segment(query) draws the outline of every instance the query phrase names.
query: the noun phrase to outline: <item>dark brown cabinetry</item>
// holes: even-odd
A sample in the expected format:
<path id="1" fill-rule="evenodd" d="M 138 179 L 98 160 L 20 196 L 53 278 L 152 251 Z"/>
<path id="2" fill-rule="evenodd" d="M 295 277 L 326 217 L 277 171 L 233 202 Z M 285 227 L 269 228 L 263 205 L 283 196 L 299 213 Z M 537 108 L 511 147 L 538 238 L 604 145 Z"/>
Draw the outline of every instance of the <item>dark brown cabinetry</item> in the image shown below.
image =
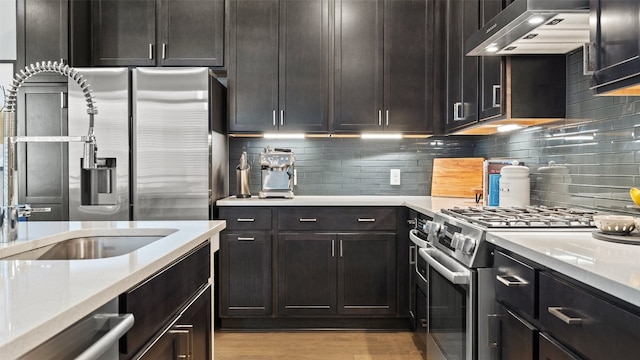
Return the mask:
<path id="1" fill-rule="evenodd" d="M 69 59 L 69 44 L 68 40 L 69 32 L 68 8 L 69 0 L 19 0 L 17 4 L 17 69 L 21 69 L 28 65 L 44 61 L 54 61 L 67 63 Z M 28 82 L 44 82 L 67 81 L 61 75 L 53 73 L 42 73 L 29 79 Z"/>
<path id="2" fill-rule="evenodd" d="M 223 66 L 224 1 L 220 0 L 183 1 L 173 0 L 147 0 L 133 1 L 111 0 L 98 0 L 92 2 L 92 34 L 93 64 L 99 66 L 153 66 L 158 65 Z"/>
<path id="3" fill-rule="evenodd" d="M 393 207 L 249 207 L 221 207 L 219 216 L 227 221 L 227 229 L 222 233 L 219 265 L 220 313 L 223 327 L 283 326 L 288 327 L 341 326 L 330 321 L 337 318 L 354 320 L 382 318 L 396 326 L 395 321 L 408 314 L 398 312 L 398 301 L 406 301 L 406 296 L 399 296 L 398 271 L 397 263 L 400 255 L 404 261 L 408 255 L 405 250 L 399 255 L 396 249 L 399 210 Z M 353 326 L 374 326 L 365 321 Z"/>
<path id="4" fill-rule="evenodd" d="M 637 357 L 638 344 L 640 340 L 640 313 L 637 308 L 616 300 L 586 285 L 547 270 L 537 265 L 496 250 L 494 260 L 496 298 L 499 309 L 498 313 L 490 316 L 490 343 L 497 347 L 503 358 L 575 359 L 579 358 L 600 359 L 608 358 L 629 359 Z"/>
<path id="5" fill-rule="evenodd" d="M 336 314 L 336 283 L 337 279 L 335 234 L 303 233 L 284 233 L 278 235 L 278 292 L 279 314 L 286 315 L 298 315 L 311 316 Z"/>
<path id="6" fill-rule="evenodd" d="M 464 47 L 464 41 L 478 29 L 479 21 L 479 3 L 475 1 L 466 1 L 450 0 L 445 2 L 437 1 L 436 6 L 440 7 L 439 14 L 446 19 L 446 71 L 447 77 L 446 96 L 447 100 L 445 131 L 449 132 L 477 121 L 478 117 L 478 58 L 465 56 Z"/>
<path id="7" fill-rule="evenodd" d="M 332 234 L 320 233 L 281 233 L 279 237 L 279 313 L 286 315 L 310 316 L 319 315 L 355 315 L 394 314 L 396 292 L 395 275 L 395 234 L 359 233 Z"/>
<path id="8" fill-rule="evenodd" d="M 169 328 L 162 336 L 158 338 L 154 345 L 140 357 L 137 359 L 146 360 L 164 360 L 187 359 L 212 359 L 212 348 L 210 343 L 211 335 L 211 325 L 209 319 L 211 319 L 211 292 L 209 287 L 208 289 L 196 298 L 189 304 L 181 315 L 176 319 L 176 323 Z"/>
<path id="9" fill-rule="evenodd" d="M 354 315 L 395 314 L 396 310 L 396 227 L 396 210 L 391 208 L 284 208 L 279 210 L 278 227 L 278 264 L 279 312 L 283 314 L 303 316 L 344 314 Z"/>
<path id="10" fill-rule="evenodd" d="M 119 313 L 132 313 L 136 319 L 134 325 L 120 340 L 120 359 L 142 358 L 147 359 L 169 359 L 184 358 L 205 359 L 210 358 L 212 353 L 211 335 L 211 287 L 209 283 L 211 264 L 210 246 L 208 242 L 201 245 L 171 265 L 119 296 Z"/>
<path id="11" fill-rule="evenodd" d="M 227 220 L 227 228 L 221 235 L 219 262 L 220 317 L 264 317 L 272 315 L 272 272 L 272 241 L 271 228 L 272 210 L 268 208 L 220 208 L 220 218 Z"/>
<path id="12" fill-rule="evenodd" d="M 30 204 L 32 208 L 50 208 L 49 212 L 34 212 L 30 220 L 68 220 L 68 146 L 64 143 L 24 143 L 19 146 L 18 161 L 19 177 L 18 202 L 22 204 Z M 18 130 L 18 136 L 58 136 L 67 135 L 67 83 L 50 83 L 48 84 L 26 84 L 20 88 L 17 106 L 20 110 L 17 114 Z"/>
<path id="13" fill-rule="evenodd" d="M 566 281 L 542 272 L 539 279 L 540 293 L 539 309 L 541 328 L 559 341 L 585 358 L 594 359 L 628 359 L 637 358 L 640 341 L 640 316 L 588 292 Z"/>
<path id="14" fill-rule="evenodd" d="M 640 94 L 640 42 L 637 35 L 640 31 L 640 3 L 636 1 L 618 0 L 590 0 L 591 28 L 590 35 L 593 46 L 590 56 L 594 67 L 592 82 L 592 88 L 596 94 L 611 95 L 619 95 L 623 96 Z"/>
<path id="15" fill-rule="evenodd" d="M 363 131 L 386 131 L 428 133 L 432 132 L 433 65 L 433 1 L 392 0 L 382 1 L 337 0 L 335 6 L 335 52 L 334 117 L 332 130 L 336 132 Z"/>
<path id="16" fill-rule="evenodd" d="M 271 131 L 302 132 L 326 132 L 328 127 L 329 40 L 329 2 L 325 0 L 269 0 L 265 1 L 247 0 L 231 0 L 230 5 L 230 62 L 229 67 L 230 109 L 229 131 L 234 132 L 267 132 Z"/>

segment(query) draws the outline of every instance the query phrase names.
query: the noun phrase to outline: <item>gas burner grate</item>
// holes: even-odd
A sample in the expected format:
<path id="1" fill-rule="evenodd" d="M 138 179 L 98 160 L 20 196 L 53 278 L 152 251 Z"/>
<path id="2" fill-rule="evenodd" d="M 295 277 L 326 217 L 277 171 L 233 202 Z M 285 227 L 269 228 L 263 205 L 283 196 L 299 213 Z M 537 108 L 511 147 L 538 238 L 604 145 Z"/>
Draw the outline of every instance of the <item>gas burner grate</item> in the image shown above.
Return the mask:
<path id="1" fill-rule="evenodd" d="M 526 207 L 511 207 L 507 208 L 493 207 L 475 207 L 443 209 L 442 212 L 456 218 L 465 220 L 489 228 L 584 228 L 595 227 L 592 216 L 598 212 L 582 209 L 559 207 L 533 206 Z"/>

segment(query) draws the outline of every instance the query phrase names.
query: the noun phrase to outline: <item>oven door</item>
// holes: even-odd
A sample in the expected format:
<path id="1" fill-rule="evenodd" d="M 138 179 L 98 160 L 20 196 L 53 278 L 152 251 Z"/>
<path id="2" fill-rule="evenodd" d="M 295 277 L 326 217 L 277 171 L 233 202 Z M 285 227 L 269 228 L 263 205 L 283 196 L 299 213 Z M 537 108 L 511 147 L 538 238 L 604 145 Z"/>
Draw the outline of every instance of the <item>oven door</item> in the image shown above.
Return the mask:
<path id="1" fill-rule="evenodd" d="M 475 312 L 474 293 L 475 273 L 436 248 L 428 248 L 419 250 L 420 257 L 424 259 L 427 265 L 426 273 L 428 286 L 427 299 L 427 359 L 473 359 L 475 351 L 474 340 Z"/>

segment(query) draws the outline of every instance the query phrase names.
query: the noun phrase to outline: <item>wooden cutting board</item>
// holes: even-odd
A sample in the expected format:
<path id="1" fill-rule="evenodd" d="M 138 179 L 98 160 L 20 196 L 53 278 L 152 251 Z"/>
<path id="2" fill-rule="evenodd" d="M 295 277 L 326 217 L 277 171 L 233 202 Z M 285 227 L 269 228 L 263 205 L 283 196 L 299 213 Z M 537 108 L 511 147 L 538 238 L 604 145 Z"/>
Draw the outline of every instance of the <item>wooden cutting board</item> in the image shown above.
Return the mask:
<path id="1" fill-rule="evenodd" d="M 433 162 L 432 183 L 431 196 L 457 197 L 468 198 L 475 198 L 476 190 L 482 189 L 483 181 L 483 164 L 484 158 L 435 158 Z"/>

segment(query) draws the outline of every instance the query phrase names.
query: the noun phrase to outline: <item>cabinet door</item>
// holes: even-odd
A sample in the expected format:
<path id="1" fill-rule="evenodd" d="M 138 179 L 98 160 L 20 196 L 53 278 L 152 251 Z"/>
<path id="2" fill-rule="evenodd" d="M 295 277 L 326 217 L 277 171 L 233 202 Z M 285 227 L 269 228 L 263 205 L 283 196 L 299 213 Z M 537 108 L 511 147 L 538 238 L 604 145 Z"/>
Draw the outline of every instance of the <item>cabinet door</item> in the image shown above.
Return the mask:
<path id="1" fill-rule="evenodd" d="M 278 240 L 278 299 L 279 315 L 296 315 L 307 316 L 336 314 L 336 239 L 334 234 L 302 233 L 280 233 Z"/>
<path id="2" fill-rule="evenodd" d="M 271 314 L 271 237 L 269 232 L 242 232 L 228 233 L 224 232 L 221 237 L 220 248 L 220 316 L 267 316 Z"/>
<path id="3" fill-rule="evenodd" d="M 168 66 L 175 65 L 202 66 L 223 66 L 224 16 L 224 0 L 161 0 L 159 22 L 160 35 L 158 43 L 159 64 Z"/>
<path id="4" fill-rule="evenodd" d="M 211 290 L 209 288 L 184 310 L 173 326 L 153 342 L 153 344 L 137 359 L 144 360 L 164 360 L 187 359 L 212 359 L 211 332 Z"/>
<path id="5" fill-rule="evenodd" d="M 328 0 L 282 0 L 280 4 L 279 47 L 280 47 L 279 72 L 279 112 L 278 117 L 279 131 L 322 132 L 327 132 L 328 122 L 329 42 L 329 9 Z"/>
<path id="6" fill-rule="evenodd" d="M 593 78 L 593 85 L 597 93 L 620 89 L 638 83 L 640 75 L 640 41 L 637 35 L 640 31 L 640 2 L 624 0 L 590 0 L 591 18 L 591 41 L 595 43 L 595 72 Z"/>
<path id="7" fill-rule="evenodd" d="M 156 13 L 155 0 L 138 0 L 134 1 L 120 0 L 94 0 L 92 4 L 93 36 L 93 64 L 100 66 L 147 66 L 156 64 L 155 34 L 156 30 Z"/>
<path id="8" fill-rule="evenodd" d="M 358 234 L 338 234 L 337 238 L 338 266 L 338 312 L 344 314 L 394 314 L 396 310 L 396 289 L 395 234 L 369 233 L 360 233 Z"/>
<path id="9" fill-rule="evenodd" d="M 278 109 L 278 0 L 236 0 L 230 2 L 230 48 L 229 71 L 230 107 L 229 131 L 234 132 L 241 132 L 276 131 L 279 117 Z"/>
<path id="10" fill-rule="evenodd" d="M 546 336 L 541 333 L 538 338 L 539 344 L 539 353 L 538 360 L 575 360 L 579 359 L 576 355 L 572 354 L 569 350 L 565 349 L 560 345 Z"/>
<path id="11" fill-rule="evenodd" d="M 477 121 L 478 67 L 477 57 L 466 57 L 464 50 L 464 40 L 474 33 L 478 27 L 478 2 L 471 1 L 448 0 L 447 5 L 447 78 L 447 121 L 445 127 L 445 131 L 451 131 Z"/>
<path id="12" fill-rule="evenodd" d="M 29 220 L 68 220 L 68 183 L 67 144 L 61 143 L 22 143 L 17 146 L 19 150 L 18 157 L 19 181 L 18 202 L 24 204 L 29 204 L 34 208 L 51 208 L 51 212 L 34 212 Z M 26 85 L 21 88 L 17 106 L 18 110 L 18 135 L 27 136 L 56 136 L 67 135 L 67 108 L 66 104 L 67 84 L 45 84 L 38 86 L 32 86 Z"/>
<path id="13" fill-rule="evenodd" d="M 478 58 L 479 62 L 479 90 L 478 99 L 479 111 L 478 116 L 480 120 L 488 119 L 497 116 L 502 115 L 504 111 L 501 105 L 504 91 L 503 86 L 504 73 L 503 66 L 503 58 L 500 56 L 484 56 Z M 483 26 L 503 9 L 503 0 L 480 0 L 480 27 Z"/>
<path id="14" fill-rule="evenodd" d="M 500 314 L 497 317 L 498 322 L 493 322 L 493 325 L 498 327 L 497 331 L 498 335 L 497 345 L 499 349 L 500 359 L 512 359 L 533 360 L 535 351 L 537 347 L 538 332 L 536 328 L 506 308 L 498 305 Z"/>
<path id="15" fill-rule="evenodd" d="M 383 5 L 382 0 L 336 0 L 335 5 L 335 13 L 334 108 L 333 130 L 337 132 L 344 131 L 383 130 Z"/>
<path id="16" fill-rule="evenodd" d="M 384 122 L 385 130 L 408 133 L 413 132 L 433 132 L 432 112 L 433 86 L 432 60 L 433 52 L 433 32 L 431 20 L 433 16 L 433 1 L 417 0 L 387 0 L 384 4 Z"/>
<path id="17" fill-rule="evenodd" d="M 17 3 L 18 16 L 17 21 L 17 45 L 18 49 L 17 68 L 21 69 L 36 62 L 51 61 L 68 62 L 68 0 L 22 0 Z M 33 77 L 29 81 L 37 81 L 44 82 L 59 81 L 62 76 L 54 73 L 43 73 Z M 65 77 L 62 81 L 66 81 Z"/>

